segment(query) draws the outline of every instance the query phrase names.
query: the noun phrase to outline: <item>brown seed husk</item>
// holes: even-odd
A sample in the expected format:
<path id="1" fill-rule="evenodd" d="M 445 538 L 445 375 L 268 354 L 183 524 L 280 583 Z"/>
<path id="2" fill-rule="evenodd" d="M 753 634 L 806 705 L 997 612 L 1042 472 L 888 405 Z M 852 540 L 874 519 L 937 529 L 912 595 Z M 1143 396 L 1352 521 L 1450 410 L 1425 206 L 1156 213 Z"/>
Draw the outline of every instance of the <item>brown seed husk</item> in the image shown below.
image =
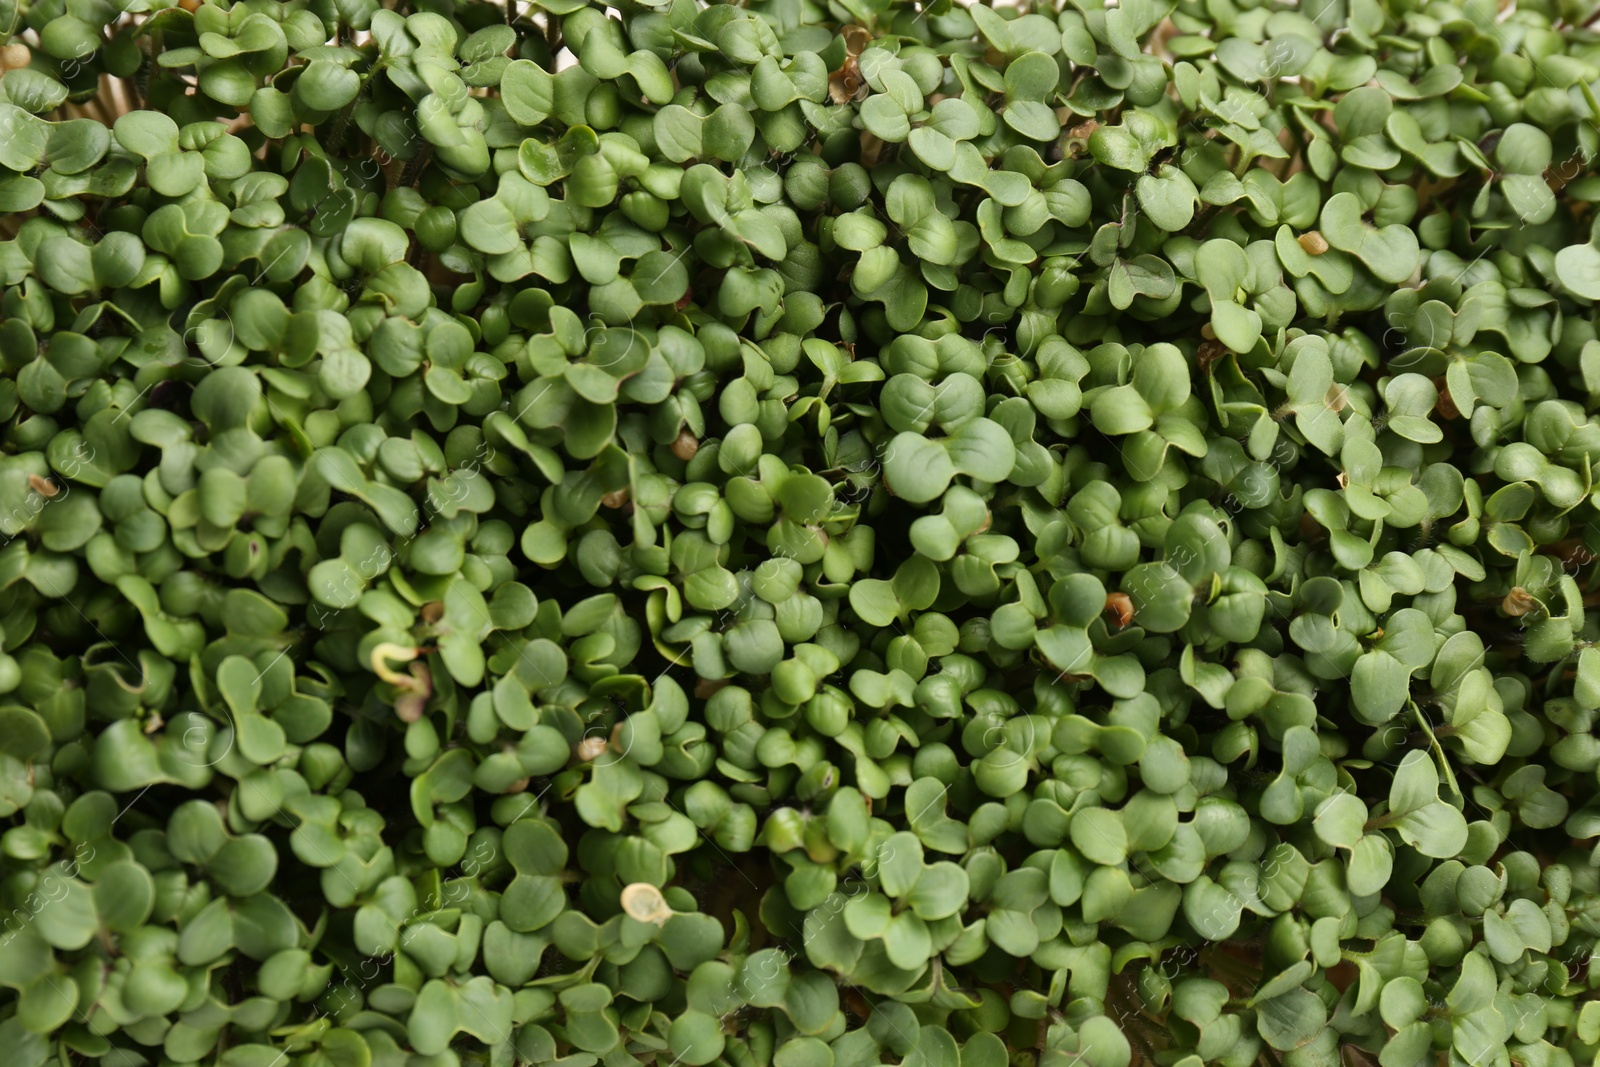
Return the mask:
<path id="1" fill-rule="evenodd" d="M 1320 256 L 1329 250 L 1330 246 L 1325 237 L 1319 231 L 1311 230 L 1298 236 L 1297 240 L 1302 249 L 1310 256 Z"/>
<path id="2" fill-rule="evenodd" d="M 1118 628 L 1124 628 L 1132 622 L 1134 617 L 1134 610 L 1131 598 L 1126 593 L 1116 592 L 1108 595 L 1106 599 L 1105 611 L 1113 617 Z"/>
<path id="3" fill-rule="evenodd" d="M 660 924 L 670 919 L 673 913 L 660 889 L 653 885 L 641 882 L 630 884 L 623 889 L 620 896 L 620 903 L 628 916 L 638 922 Z"/>
<path id="4" fill-rule="evenodd" d="M 1447 380 L 1443 375 L 1432 380 L 1439 393 L 1434 410 L 1443 418 L 1448 420 L 1460 417 L 1460 412 L 1449 390 Z"/>
<path id="5" fill-rule="evenodd" d="M 1525 616 L 1537 607 L 1537 601 L 1524 587 L 1516 586 L 1505 597 L 1501 603 L 1502 610 L 1508 615 L 1515 617 Z"/>

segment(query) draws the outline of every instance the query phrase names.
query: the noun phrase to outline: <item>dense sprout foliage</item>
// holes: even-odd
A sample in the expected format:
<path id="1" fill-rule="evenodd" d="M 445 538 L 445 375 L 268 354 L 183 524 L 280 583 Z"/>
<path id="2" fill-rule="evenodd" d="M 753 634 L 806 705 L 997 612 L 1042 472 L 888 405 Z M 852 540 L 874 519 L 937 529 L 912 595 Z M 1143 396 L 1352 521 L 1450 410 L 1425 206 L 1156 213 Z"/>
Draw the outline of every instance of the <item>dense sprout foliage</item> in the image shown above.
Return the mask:
<path id="1" fill-rule="evenodd" d="M 0 1046 L 8 1066 L 453 1067 L 462 1064 L 1033 1067 L 1592 1064 L 1599 1041 L 1600 620 L 1592 618 L 1600 451 L 1600 248 L 1594 240 L 1600 42 L 1581 3 L 1155 2 L 1019 10 L 852 0 L 642 4 L 212 0 L 156 10 L 145 0 L 4 0 L 0 125 L 0 416 L 0 919 Z"/>

